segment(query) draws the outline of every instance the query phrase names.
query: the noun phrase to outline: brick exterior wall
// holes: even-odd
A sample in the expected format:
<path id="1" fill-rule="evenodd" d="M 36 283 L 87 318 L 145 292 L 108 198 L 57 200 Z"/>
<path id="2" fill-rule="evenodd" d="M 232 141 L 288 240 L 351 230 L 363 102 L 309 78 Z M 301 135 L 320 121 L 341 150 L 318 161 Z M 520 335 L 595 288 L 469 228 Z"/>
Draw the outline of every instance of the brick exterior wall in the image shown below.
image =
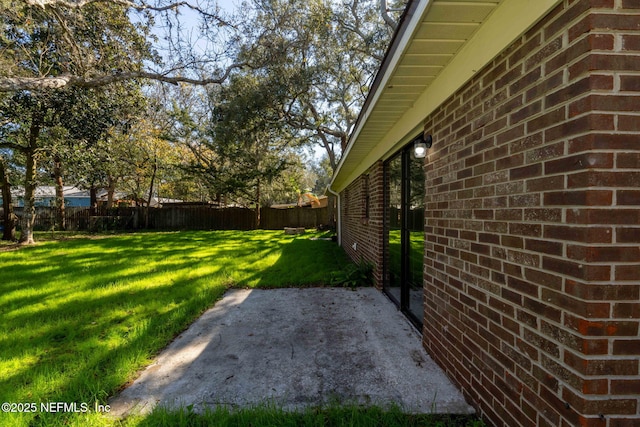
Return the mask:
<path id="1" fill-rule="evenodd" d="M 374 266 L 374 278 L 376 287 L 380 288 L 382 284 L 383 266 L 383 250 L 384 180 L 383 162 L 377 162 L 368 172 L 351 183 L 341 194 L 342 245 L 350 258 L 357 262 L 362 261 L 371 262 Z"/>
<path id="2" fill-rule="evenodd" d="M 434 144 L 427 159 L 426 199 L 425 306 L 424 346 L 491 424 L 508 426 L 639 426 L 640 418 L 640 0 L 566 0 L 478 74 L 425 121 L 425 131 L 434 135 Z"/>
<path id="3" fill-rule="evenodd" d="M 565 0 L 425 120 L 425 131 L 434 135 L 434 144 L 426 160 L 425 325 L 423 331 L 423 345 L 490 424 L 502 426 L 578 426 L 632 427 L 640 424 L 640 0 Z M 373 262 L 377 285 L 382 286 L 383 228 L 383 166 L 381 161 L 341 193 L 342 244 L 351 258 Z"/>

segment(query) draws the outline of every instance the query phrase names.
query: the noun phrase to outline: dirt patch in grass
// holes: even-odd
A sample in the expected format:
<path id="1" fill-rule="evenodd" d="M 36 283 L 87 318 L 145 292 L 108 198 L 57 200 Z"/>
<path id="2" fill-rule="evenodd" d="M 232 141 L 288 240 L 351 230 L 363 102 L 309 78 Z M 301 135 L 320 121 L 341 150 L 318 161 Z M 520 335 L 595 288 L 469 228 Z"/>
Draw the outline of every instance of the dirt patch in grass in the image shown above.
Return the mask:
<path id="1" fill-rule="evenodd" d="M 3 244 L 5 243 L 1 244 L 0 245 L 0 252 L 6 252 L 16 250 L 21 248 L 23 246 L 17 243 L 9 243 Z"/>

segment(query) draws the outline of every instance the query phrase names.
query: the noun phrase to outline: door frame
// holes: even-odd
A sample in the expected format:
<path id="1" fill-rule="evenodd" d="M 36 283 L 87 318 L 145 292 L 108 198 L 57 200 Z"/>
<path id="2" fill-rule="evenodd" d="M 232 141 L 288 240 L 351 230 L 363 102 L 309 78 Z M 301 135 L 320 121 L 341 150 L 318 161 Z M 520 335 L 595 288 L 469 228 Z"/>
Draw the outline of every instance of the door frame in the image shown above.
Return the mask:
<path id="1" fill-rule="evenodd" d="M 383 211 L 383 291 L 399 308 L 402 312 L 418 330 L 422 330 L 423 322 L 410 308 L 410 285 L 409 281 L 410 261 L 410 230 L 409 226 L 411 181 L 411 156 L 413 144 L 420 137 L 412 139 L 409 143 L 385 160 L 383 167 L 384 202 Z M 390 261 L 389 244 L 390 226 L 389 209 L 390 205 L 389 170 L 390 162 L 400 157 L 401 166 L 400 233 L 400 254 L 401 258 L 400 269 L 400 301 L 390 290 Z M 424 250 L 420 262 L 424 264 Z M 424 310 L 424 297 L 422 304 L 421 310 Z"/>

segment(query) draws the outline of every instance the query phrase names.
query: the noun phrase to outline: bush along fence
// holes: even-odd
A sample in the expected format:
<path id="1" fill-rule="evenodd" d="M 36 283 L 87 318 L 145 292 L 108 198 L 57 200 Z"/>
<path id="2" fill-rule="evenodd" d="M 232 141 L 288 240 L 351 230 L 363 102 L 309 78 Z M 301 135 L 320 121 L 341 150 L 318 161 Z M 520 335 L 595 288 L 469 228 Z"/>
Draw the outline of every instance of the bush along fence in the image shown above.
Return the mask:
<path id="1" fill-rule="evenodd" d="M 172 206 L 159 208 L 132 207 L 91 209 L 87 208 L 69 207 L 65 209 L 65 230 L 94 231 L 154 229 L 159 230 L 245 230 L 262 229 L 275 230 L 287 227 L 318 228 L 330 228 L 335 225 L 328 207 L 312 209 L 307 207 L 298 207 L 286 209 L 262 208 L 260 212 L 260 225 L 256 225 L 256 213 L 254 209 L 234 207 L 216 208 L 205 206 Z M 45 231 L 56 229 L 56 210 L 52 207 L 37 207 L 34 230 Z M 14 212 L 21 220 L 23 213 L 23 208 L 15 208 Z"/>

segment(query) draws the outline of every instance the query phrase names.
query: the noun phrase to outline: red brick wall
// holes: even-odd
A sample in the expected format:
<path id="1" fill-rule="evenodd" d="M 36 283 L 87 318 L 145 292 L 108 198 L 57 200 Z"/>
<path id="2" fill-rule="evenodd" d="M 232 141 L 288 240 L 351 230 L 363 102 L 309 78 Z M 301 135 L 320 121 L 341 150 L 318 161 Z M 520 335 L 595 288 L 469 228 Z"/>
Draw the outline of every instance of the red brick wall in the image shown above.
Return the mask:
<path id="1" fill-rule="evenodd" d="M 365 174 L 350 184 L 341 194 L 342 246 L 350 257 L 357 262 L 364 260 L 373 264 L 375 283 L 377 287 L 382 287 L 383 262 L 383 212 L 384 208 L 383 163 L 378 162 Z M 366 207 L 367 195 L 369 204 L 368 215 Z"/>
<path id="2" fill-rule="evenodd" d="M 459 385 L 485 418 L 497 426 L 640 426 L 640 47 L 640 0 L 566 0 L 548 16 L 491 63 L 425 121 L 425 130 L 435 137 L 427 161 L 426 295 L 424 345 L 434 358 Z"/>

